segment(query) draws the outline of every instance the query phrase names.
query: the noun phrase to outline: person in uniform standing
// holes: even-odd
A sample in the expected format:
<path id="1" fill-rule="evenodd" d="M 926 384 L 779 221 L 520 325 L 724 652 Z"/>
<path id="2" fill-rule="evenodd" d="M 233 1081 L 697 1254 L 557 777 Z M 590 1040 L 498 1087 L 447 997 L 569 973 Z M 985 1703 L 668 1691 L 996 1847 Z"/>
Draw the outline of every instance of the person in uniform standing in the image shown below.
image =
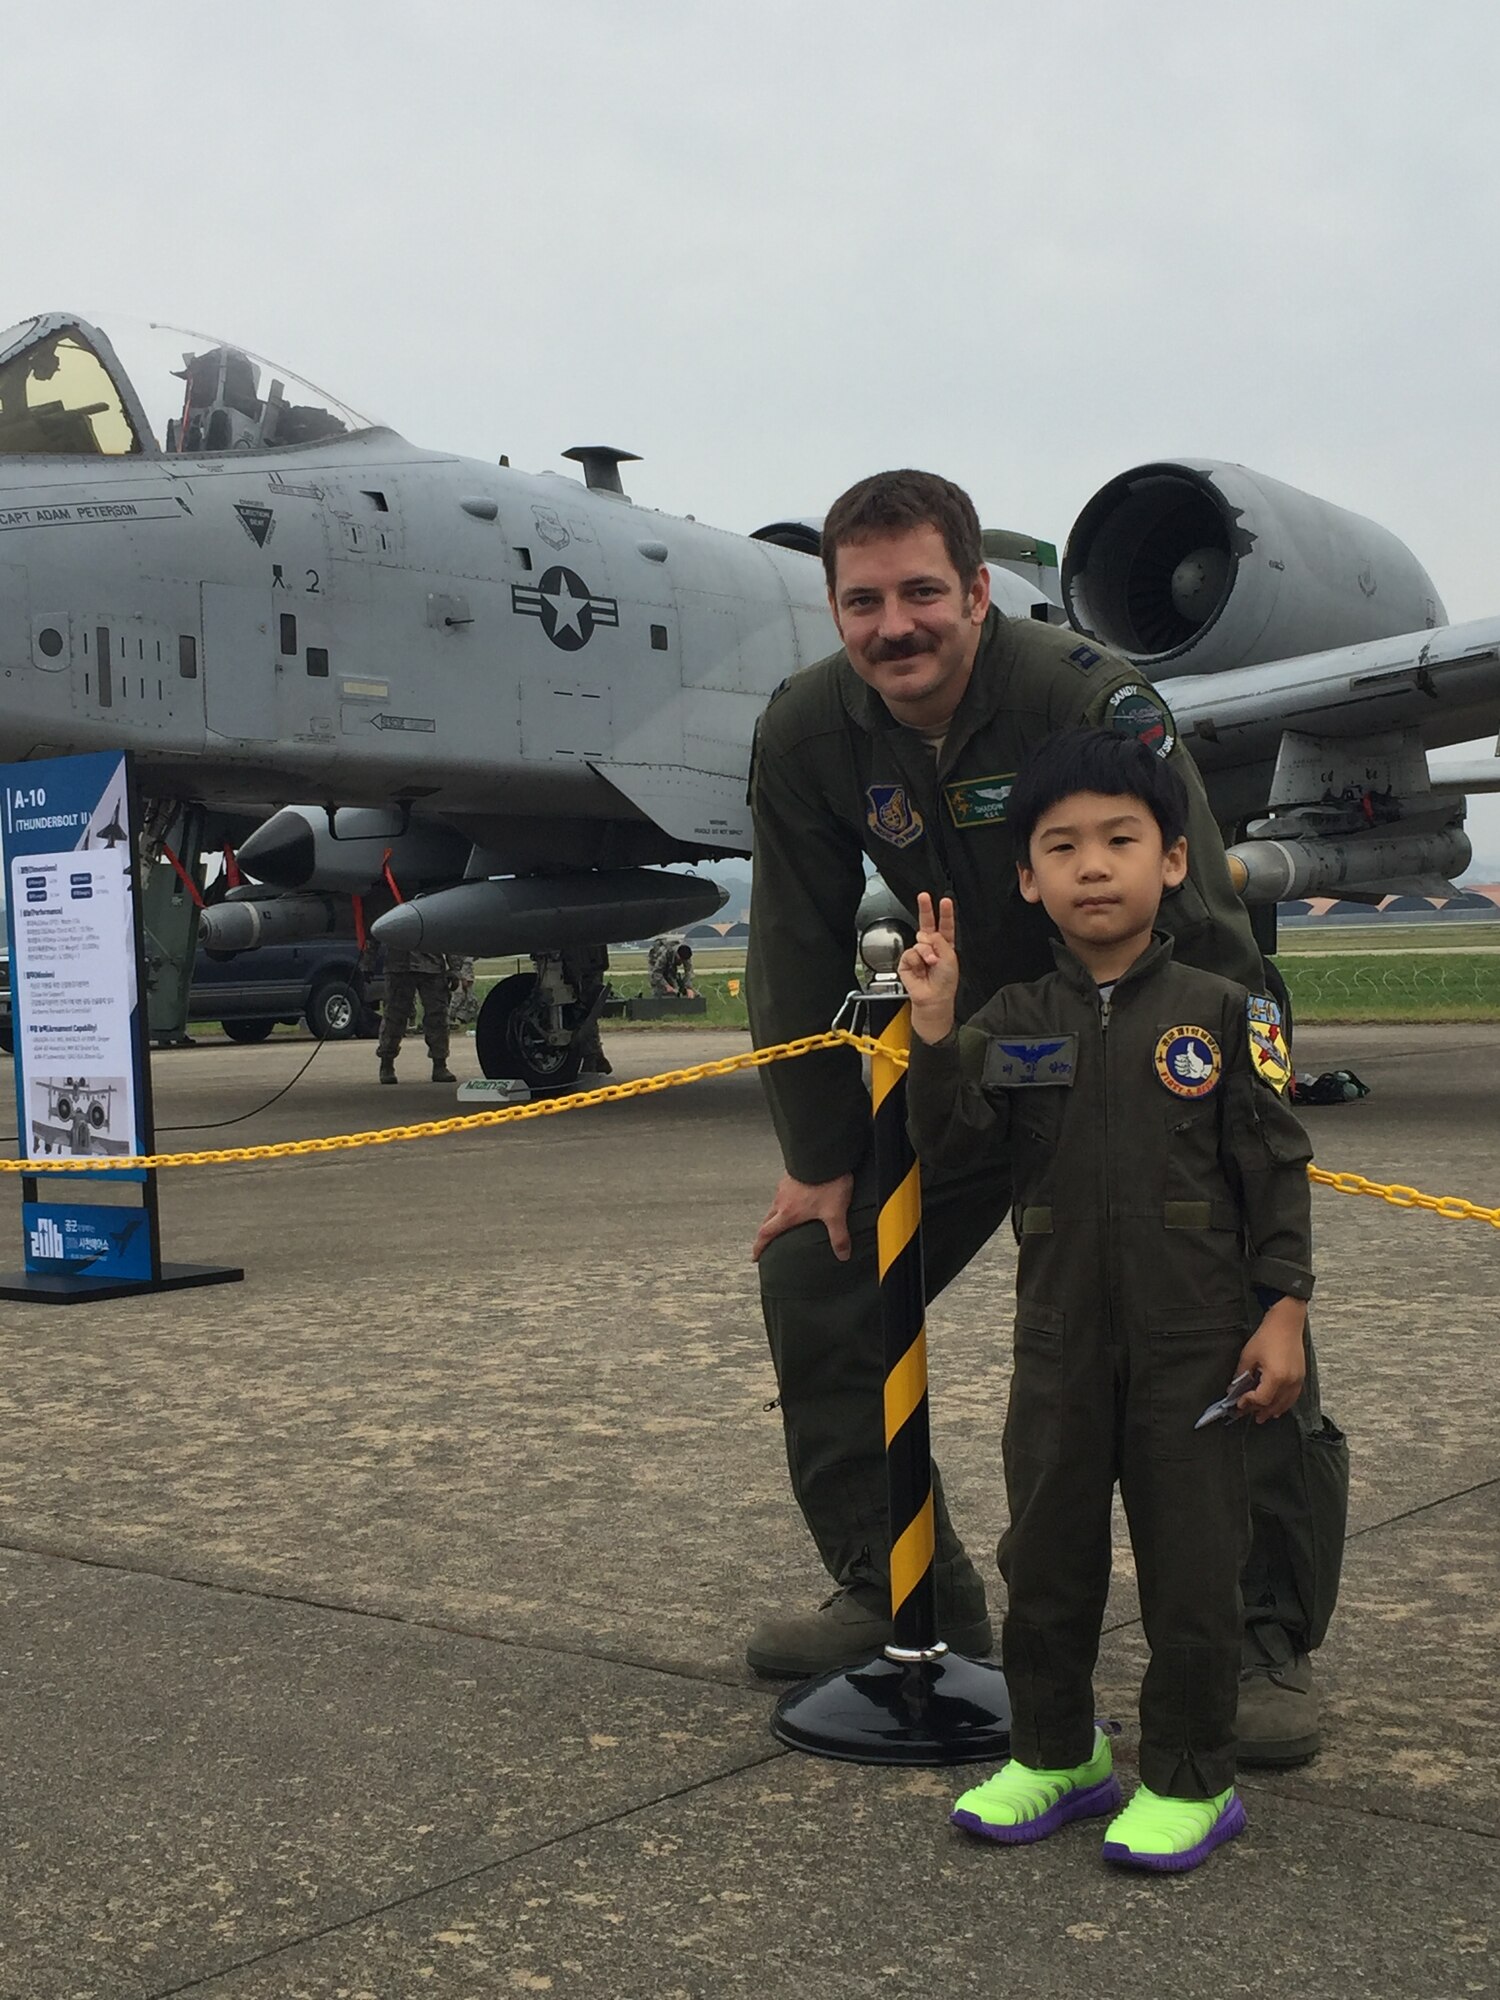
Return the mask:
<path id="1" fill-rule="evenodd" d="M 1207 795 L 1162 697 L 1125 662 L 1073 630 L 1001 615 L 991 604 L 977 515 L 966 493 L 934 474 L 898 470 L 861 481 L 835 503 L 824 524 L 822 556 L 842 651 L 787 680 L 763 713 L 751 759 L 755 857 L 746 986 L 754 1043 L 764 1047 L 827 1029 L 849 989 L 856 914 L 869 858 L 909 910 L 923 890 L 954 897 L 964 921 L 960 1011 L 967 1015 L 1004 984 L 1042 977 L 1053 963 L 1046 912 L 1020 895 L 1005 806 L 1016 771 L 1056 730 L 1090 724 L 1135 738 L 1172 762 L 1188 790 L 1188 875 L 1163 899 L 1159 920 L 1179 959 L 1264 993 L 1264 971 L 1245 911 L 1234 893 Z M 855 1052 L 832 1049 L 762 1071 L 786 1167 L 753 1247 L 778 1383 L 793 1490 L 836 1589 L 819 1609 L 764 1617 L 750 1636 L 746 1659 L 759 1673 L 799 1678 L 864 1659 L 890 1639 L 883 1374 L 869 1102 Z M 1322 1640 L 1336 1596 L 1347 1506 L 1347 1455 L 1342 1434 L 1322 1416 L 1312 1350 L 1296 1410 L 1255 1430 L 1247 1450 L 1253 1539 L 1243 1579 L 1246 1624 L 1237 1722 L 1241 1760 L 1292 1763 L 1315 1754 L 1319 1724 L 1308 1656 Z M 983 1248 L 1010 1206 L 1003 1173 L 954 1170 L 924 1180 L 924 1246 L 929 1294 L 934 1296 Z M 943 1635 L 958 1651 L 984 1652 L 991 1638 L 984 1585 L 952 1525 L 934 1466 L 937 1595 Z"/>
<path id="2" fill-rule="evenodd" d="M 449 1012 L 450 977 L 448 960 L 443 954 L 416 948 L 392 947 L 385 951 L 385 997 L 377 1049 L 380 1084 L 396 1084 L 396 1058 L 419 997 L 422 1005 L 422 1026 L 435 1082 L 457 1081 L 448 1064 L 450 1043 Z"/>
<path id="3" fill-rule="evenodd" d="M 1234 1783 L 1241 1617 L 1239 1577 L 1249 1535 L 1241 1415 L 1265 1425 L 1292 1411 L 1304 1383 L 1305 1302 L 1313 1290 L 1308 1138 L 1284 1100 L 1291 1064 L 1261 995 L 1173 958 L 1173 939 L 1153 929 L 1162 896 L 1186 877 L 1187 792 L 1173 766 L 1127 736 L 1079 728 L 1054 735 L 1022 770 L 1008 803 L 1023 899 L 1044 906 L 1062 938 L 1050 976 L 1001 989 L 960 1031 L 955 1027 L 960 909 L 919 897 L 917 938 L 899 965 L 912 1010 L 907 1110 L 921 1161 L 980 1167 L 1003 1156 L 1012 1179 L 1019 1240 L 1013 1369 L 1003 1446 L 1009 1522 L 999 1555 L 1009 1592 L 1002 1652 L 1012 1707 L 1011 1762 L 956 1801 L 954 1822 L 1000 1844 L 1030 1844 L 1075 1819 L 1114 1813 L 1102 1853 L 1122 1865 L 1176 1873 L 1196 1866 L 1246 1824 Z M 1124 1812 L 1107 1733 L 1096 1725 L 1093 1676 L 1109 1583 L 1114 1486 L 1125 1503 L 1150 1659 L 1140 1694 L 1140 1785 Z"/>

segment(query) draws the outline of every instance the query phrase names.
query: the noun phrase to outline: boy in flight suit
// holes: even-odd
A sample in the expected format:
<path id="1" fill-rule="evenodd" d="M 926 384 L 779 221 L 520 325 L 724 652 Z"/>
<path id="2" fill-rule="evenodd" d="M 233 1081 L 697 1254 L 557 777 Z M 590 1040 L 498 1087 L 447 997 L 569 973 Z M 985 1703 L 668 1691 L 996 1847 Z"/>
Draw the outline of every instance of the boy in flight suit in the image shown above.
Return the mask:
<path id="1" fill-rule="evenodd" d="M 1013 1706 L 1012 1761 L 956 1802 L 957 1825 L 1005 1845 L 1043 1839 L 1071 1819 L 1113 1813 L 1122 1803 L 1106 1734 L 1095 1726 L 1092 1678 L 1110 1573 L 1110 1511 L 1116 1480 L 1125 1501 L 1151 1658 L 1141 1690 L 1140 1788 L 1105 1833 L 1104 1858 L 1150 1871 L 1192 1869 L 1246 1824 L 1233 1782 L 1241 1613 L 1239 1578 L 1249 1537 L 1242 1426 L 1195 1422 L 1238 1375 L 1257 1374 L 1236 1407 L 1260 1424 L 1288 1413 L 1303 1387 L 1305 1302 L 1312 1292 L 1307 1138 L 1283 1098 L 1291 1069 L 1268 1003 L 1230 980 L 1174 961 L 1170 937 L 1154 928 L 1161 897 L 1187 873 L 1187 793 L 1174 770 L 1139 741 L 1102 731 L 1070 730 L 1050 740 L 1019 776 L 1009 801 L 1021 895 L 1045 908 L 1061 936 L 1052 975 L 1001 989 L 962 1031 L 953 1025 L 959 978 L 954 902 L 920 897 L 920 933 L 899 967 L 913 1007 L 908 1109 L 921 1158 L 950 1166 L 1010 1154 L 1019 1255 L 1013 1377 L 1003 1442 L 1010 1521 L 999 1555 L 1009 1591 L 1002 1655 Z"/>

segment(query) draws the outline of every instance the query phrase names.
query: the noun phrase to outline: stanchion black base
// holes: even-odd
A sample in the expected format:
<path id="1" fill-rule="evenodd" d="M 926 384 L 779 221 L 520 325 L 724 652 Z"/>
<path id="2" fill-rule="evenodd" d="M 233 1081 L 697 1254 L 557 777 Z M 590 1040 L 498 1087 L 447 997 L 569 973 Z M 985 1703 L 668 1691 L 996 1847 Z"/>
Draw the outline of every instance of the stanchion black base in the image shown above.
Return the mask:
<path id="1" fill-rule="evenodd" d="M 87 1275 L 47 1274 L 23 1272 L 0 1275 L 0 1299 L 58 1305 L 94 1302 L 151 1293 L 243 1281 L 244 1269 L 190 1264 L 164 1264 L 157 1279 L 136 1280 L 114 1279 L 89 1279 Z"/>
<path id="2" fill-rule="evenodd" d="M 772 1734 L 790 1747 L 834 1760 L 924 1767 L 986 1761 L 998 1764 L 1010 1754 L 1010 1704 L 1001 1668 L 945 1652 L 932 1660 L 899 1661 L 882 1654 L 861 1667 L 833 1672 L 795 1688 L 778 1703 L 771 1722 Z"/>

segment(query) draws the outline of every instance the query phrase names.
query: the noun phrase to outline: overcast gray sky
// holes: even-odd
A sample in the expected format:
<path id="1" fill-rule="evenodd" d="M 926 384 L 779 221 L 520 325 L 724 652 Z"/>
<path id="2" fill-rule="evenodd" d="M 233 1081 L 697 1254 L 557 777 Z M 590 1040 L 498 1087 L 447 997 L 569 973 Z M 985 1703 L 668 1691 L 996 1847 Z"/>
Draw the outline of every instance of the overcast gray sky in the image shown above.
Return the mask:
<path id="1" fill-rule="evenodd" d="M 643 454 L 629 481 L 637 500 L 744 530 L 786 513 L 818 512 L 850 480 L 884 463 L 926 463 L 968 485 L 986 522 L 1062 540 L 1083 503 L 1109 476 L 1142 459 L 1179 453 L 1233 458 L 1381 520 L 1423 558 L 1455 619 L 1499 613 L 1496 311 L 1500 214 L 1493 154 L 1500 15 L 1492 0 L 1271 0 L 1231 10 L 1173 0 L 1048 0 L 1044 6 L 899 0 L 483 4 L 260 0 L 255 7 L 77 0 L 68 9 L 11 11 L 4 35 L 8 211 L 0 323 L 59 305 L 213 329 L 270 355 L 420 442 L 543 470 L 570 444 L 605 441 Z M 1480 857 L 1500 876 L 1500 803 L 1470 820 Z"/>

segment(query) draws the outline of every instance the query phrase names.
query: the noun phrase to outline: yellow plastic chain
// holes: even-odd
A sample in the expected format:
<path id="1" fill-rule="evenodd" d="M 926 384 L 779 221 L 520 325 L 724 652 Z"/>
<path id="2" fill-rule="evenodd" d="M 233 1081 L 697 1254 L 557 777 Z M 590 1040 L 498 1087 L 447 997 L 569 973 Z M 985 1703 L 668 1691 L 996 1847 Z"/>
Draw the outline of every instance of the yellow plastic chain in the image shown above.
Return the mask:
<path id="1" fill-rule="evenodd" d="M 136 1156 L 99 1156 L 0 1161 L 0 1174 L 69 1174 L 266 1161 L 446 1136 L 590 1108 L 841 1046 L 869 1055 L 877 1053 L 904 1066 L 906 1056 L 869 1037 L 836 1028 L 823 1033 L 641 1079 L 451 1118 L 385 1129 L 250 1146 Z M 1433 1197 L 1401 1184 L 1381 1184 L 1354 1173 L 1329 1171 L 1310 1165 L 1309 1179 L 1342 1193 L 1377 1197 L 1396 1207 L 1423 1209 L 1449 1219 L 1473 1219 L 1500 1228 L 1500 1207 L 1483 1207 L 1456 1196 Z"/>

